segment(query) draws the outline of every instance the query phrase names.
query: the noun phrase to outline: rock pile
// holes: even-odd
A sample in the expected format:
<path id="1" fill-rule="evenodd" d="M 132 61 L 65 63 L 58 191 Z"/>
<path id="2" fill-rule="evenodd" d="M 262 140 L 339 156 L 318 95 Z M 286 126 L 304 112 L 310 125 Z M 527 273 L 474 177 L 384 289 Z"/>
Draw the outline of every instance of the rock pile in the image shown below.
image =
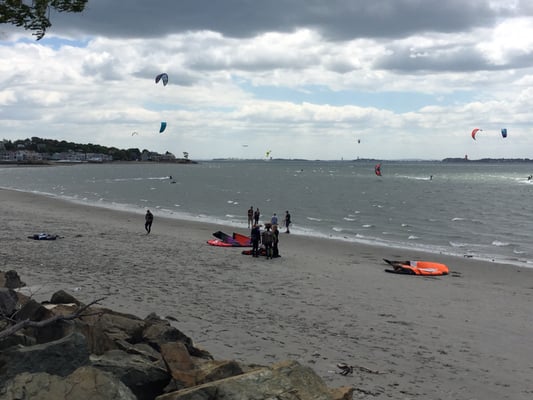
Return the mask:
<path id="1" fill-rule="evenodd" d="M 40 303 L 13 290 L 23 285 L 15 271 L 0 272 L 0 400 L 90 400 L 180 400 L 221 399 L 350 400 L 354 389 L 347 387 L 335 389 L 328 388 L 319 376 L 310 369 L 294 361 L 287 361 L 268 366 L 244 365 L 232 360 L 215 360 L 208 351 L 195 346 L 189 337 L 171 325 L 169 321 L 152 314 L 143 319 L 97 306 L 96 302 L 86 305 L 64 291 L 56 292 L 48 302 Z"/>

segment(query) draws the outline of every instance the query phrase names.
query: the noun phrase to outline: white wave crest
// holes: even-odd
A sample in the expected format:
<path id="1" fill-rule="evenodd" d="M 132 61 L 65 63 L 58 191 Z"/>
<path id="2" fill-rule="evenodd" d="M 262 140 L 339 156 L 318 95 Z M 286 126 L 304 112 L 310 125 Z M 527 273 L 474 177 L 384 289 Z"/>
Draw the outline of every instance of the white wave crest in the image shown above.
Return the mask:
<path id="1" fill-rule="evenodd" d="M 509 246 L 511 244 L 507 242 L 504 242 L 496 240 L 492 242 L 493 247 L 494 246 L 501 247 Z"/>

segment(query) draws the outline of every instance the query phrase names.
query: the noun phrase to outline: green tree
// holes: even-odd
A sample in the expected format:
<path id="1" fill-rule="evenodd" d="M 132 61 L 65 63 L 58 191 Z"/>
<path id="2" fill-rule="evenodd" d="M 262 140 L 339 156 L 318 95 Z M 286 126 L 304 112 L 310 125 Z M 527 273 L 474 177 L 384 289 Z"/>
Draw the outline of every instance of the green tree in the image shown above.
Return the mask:
<path id="1" fill-rule="evenodd" d="M 42 39 L 45 35 L 47 29 L 52 26 L 49 18 L 51 9 L 60 12 L 82 12 L 85 8 L 86 4 L 88 0 L 33 0 L 30 5 L 24 4 L 22 0 L 0 0 L 0 23 L 12 24 L 23 28 L 32 31 L 38 40 Z"/>

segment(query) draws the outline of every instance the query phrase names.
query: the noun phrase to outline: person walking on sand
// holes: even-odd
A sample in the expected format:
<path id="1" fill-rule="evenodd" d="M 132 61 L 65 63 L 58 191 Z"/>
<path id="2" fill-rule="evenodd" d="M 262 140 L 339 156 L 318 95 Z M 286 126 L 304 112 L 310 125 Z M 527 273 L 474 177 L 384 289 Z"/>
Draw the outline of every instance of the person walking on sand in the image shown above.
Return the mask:
<path id="1" fill-rule="evenodd" d="M 254 222 L 257 226 L 259 223 L 260 215 L 260 211 L 257 207 L 254 213 Z"/>
<path id="2" fill-rule="evenodd" d="M 259 226 L 256 224 L 254 224 L 251 231 L 250 238 L 251 236 L 252 250 L 252 256 L 254 257 L 258 257 L 259 255 L 259 247 L 260 237 L 261 235 Z"/>
<path id="3" fill-rule="evenodd" d="M 248 221 L 248 228 L 251 228 L 253 225 L 253 221 L 254 213 L 253 206 L 252 206 L 248 209 L 247 213 Z"/>
<path id="4" fill-rule="evenodd" d="M 285 233 L 290 233 L 289 227 L 291 223 L 291 216 L 289 212 L 290 211 L 286 211 L 285 219 L 285 223 L 286 231 Z"/>
<path id="5" fill-rule="evenodd" d="M 151 227 L 153 222 L 153 214 L 149 211 L 151 210 L 147 210 L 145 217 L 145 229 L 148 235 L 151 231 Z"/>

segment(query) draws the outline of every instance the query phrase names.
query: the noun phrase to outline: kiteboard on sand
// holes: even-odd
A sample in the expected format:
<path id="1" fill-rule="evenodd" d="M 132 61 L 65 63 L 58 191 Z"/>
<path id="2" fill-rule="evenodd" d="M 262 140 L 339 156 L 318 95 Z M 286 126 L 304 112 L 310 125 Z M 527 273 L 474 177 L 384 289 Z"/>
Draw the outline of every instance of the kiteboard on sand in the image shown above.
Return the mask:
<path id="1" fill-rule="evenodd" d="M 393 267 L 393 269 L 385 269 L 386 272 L 392 273 L 413 275 L 434 276 L 447 275 L 449 272 L 449 268 L 444 264 L 428 261 L 394 261 L 382 259 L 387 263 Z"/>
<path id="2" fill-rule="evenodd" d="M 221 231 L 218 231 L 213 233 L 216 239 L 212 239 L 207 241 L 209 245 L 221 247 L 251 247 L 251 239 L 244 235 L 237 233 L 233 233 L 231 236 Z"/>

